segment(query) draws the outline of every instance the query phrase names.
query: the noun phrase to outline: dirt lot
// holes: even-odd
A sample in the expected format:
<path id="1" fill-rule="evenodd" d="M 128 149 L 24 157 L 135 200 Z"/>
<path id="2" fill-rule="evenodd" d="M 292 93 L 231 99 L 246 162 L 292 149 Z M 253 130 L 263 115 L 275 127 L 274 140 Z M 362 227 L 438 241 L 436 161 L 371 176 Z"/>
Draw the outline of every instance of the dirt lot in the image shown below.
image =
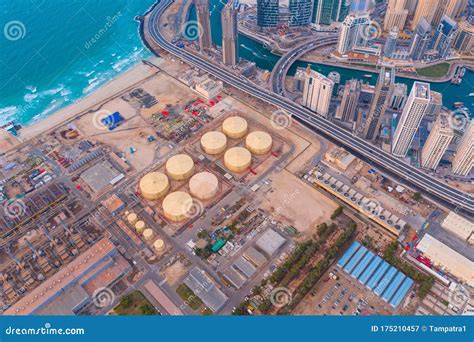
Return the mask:
<path id="1" fill-rule="evenodd" d="M 294 312 L 295 315 L 392 315 L 396 311 L 389 305 L 371 291 L 349 276 L 343 273 L 342 270 L 336 267 L 332 267 L 321 279 L 307 296 L 298 306 Z M 335 271 L 339 279 L 335 280 L 329 278 L 329 273 Z M 360 313 L 356 311 L 359 308 Z"/>
<path id="2" fill-rule="evenodd" d="M 188 270 L 189 272 L 189 267 L 185 266 L 181 261 L 176 261 L 175 263 L 166 269 L 161 272 L 160 272 L 166 279 L 168 284 L 171 286 L 177 285 L 182 277 L 187 274 Z"/>
<path id="3" fill-rule="evenodd" d="M 273 192 L 267 192 L 266 199 L 262 204 L 262 208 L 275 214 L 275 219 L 284 223 L 294 226 L 298 231 L 302 233 L 304 238 L 310 237 L 314 232 L 314 228 L 316 225 L 329 220 L 331 215 L 338 205 L 304 182 L 285 170 L 281 172 L 276 173 L 270 177 L 272 181 Z"/>

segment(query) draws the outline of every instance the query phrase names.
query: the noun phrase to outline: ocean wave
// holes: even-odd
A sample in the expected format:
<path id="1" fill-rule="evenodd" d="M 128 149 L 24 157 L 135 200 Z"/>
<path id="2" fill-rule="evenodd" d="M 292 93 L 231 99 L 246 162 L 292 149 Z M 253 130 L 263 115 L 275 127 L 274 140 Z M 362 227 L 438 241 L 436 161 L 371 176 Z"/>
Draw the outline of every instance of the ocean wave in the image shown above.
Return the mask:
<path id="1" fill-rule="evenodd" d="M 16 113 L 18 109 L 16 106 L 7 106 L 9 107 L 0 108 L 0 115 L 8 115 L 12 113 Z"/>
<path id="2" fill-rule="evenodd" d="M 23 98 L 25 102 L 30 103 L 32 102 L 39 97 L 39 95 L 34 93 L 27 93 L 29 94 L 25 94 Z"/>
<path id="3" fill-rule="evenodd" d="M 25 88 L 32 93 L 36 93 L 37 89 L 36 87 L 32 86 L 26 86 Z"/>

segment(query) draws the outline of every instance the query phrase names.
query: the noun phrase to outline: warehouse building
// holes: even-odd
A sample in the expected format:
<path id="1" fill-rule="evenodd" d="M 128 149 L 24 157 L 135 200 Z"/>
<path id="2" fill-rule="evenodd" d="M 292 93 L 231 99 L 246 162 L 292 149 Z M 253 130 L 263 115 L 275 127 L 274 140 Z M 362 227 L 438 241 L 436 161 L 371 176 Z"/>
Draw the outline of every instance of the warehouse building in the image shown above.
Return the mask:
<path id="1" fill-rule="evenodd" d="M 413 280 L 360 244 L 359 242 L 355 241 L 342 256 L 337 263 L 338 267 L 372 291 L 386 302 L 390 304 L 393 308 L 397 308 L 408 293 L 413 284 Z"/>
<path id="2" fill-rule="evenodd" d="M 442 227 L 447 230 L 451 232 L 460 238 L 474 245 L 474 238 L 473 234 L 474 228 L 474 223 L 468 220 L 463 217 L 452 211 L 451 211 L 442 223 Z"/>
<path id="3" fill-rule="evenodd" d="M 425 234 L 418 244 L 416 248 L 431 260 L 434 265 L 449 273 L 460 280 L 466 283 L 470 286 L 474 286 L 474 262 L 449 247 L 429 234 Z"/>

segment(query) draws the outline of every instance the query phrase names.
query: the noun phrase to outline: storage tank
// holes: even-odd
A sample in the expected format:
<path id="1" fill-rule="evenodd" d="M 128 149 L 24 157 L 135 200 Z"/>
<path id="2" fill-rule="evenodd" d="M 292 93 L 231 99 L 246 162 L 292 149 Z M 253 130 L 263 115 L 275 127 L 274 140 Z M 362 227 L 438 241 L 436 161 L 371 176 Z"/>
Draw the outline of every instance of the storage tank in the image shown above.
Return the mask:
<path id="1" fill-rule="evenodd" d="M 143 231 L 143 236 L 146 241 L 151 241 L 153 239 L 154 235 L 154 234 L 153 230 L 148 228 Z"/>
<path id="2" fill-rule="evenodd" d="M 248 130 L 248 126 L 247 122 L 244 118 L 237 116 L 233 116 L 228 118 L 223 122 L 222 129 L 225 135 L 230 138 L 234 139 L 238 139 L 243 137 L 246 135 Z"/>
<path id="3" fill-rule="evenodd" d="M 135 225 L 136 232 L 139 234 L 141 234 L 145 229 L 145 222 L 143 221 L 138 221 Z"/>
<path id="4" fill-rule="evenodd" d="M 254 154 L 258 155 L 262 155 L 267 153 L 271 150 L 272 146 L 272 137 L 268 133 L 261 131 L 256 131 L 249 134 L 246 138 L 246 146 L 249 151 Z"/>
<path id="5" fill-rule="evenodd" d="M 133 213 L 129 213 L 131 214 L 128 214 L 127 219 L 128 223 L 133 226 L 137 223 L 138 219 L 138 218 L 137 214 Z"/>
<path id="6" fill-rule="evenodd" d="M 201 146 L 204 151 L 208 154 L 213 155 L 219 154 L 225 151 L 227 144 L 227 137 L 221 132 L 216 131 L 212 131 L 204 134 L 201 138 Z"/>
<path id="7" fill-rule="evenodd" d="M 164 252 L 166 250 L 166 246 L 164 241 L 161 239 L 157 239 L 154 243 L 153 245 L 155 250 L 160 253 Z"/>
<path id="8" fill-rule="evenodd" d="M 189 217 L 189 212 L 192 206 L 193 202 L 192 197 L 188 193 L 181 191 L 177 191 L 169 194 L 164 199 L 162 204 L 165 217 L 170 220 L 174 222 L 178 222 L 183 221 Z"/>
<path id="9" fill-rule="evenodd" d="M 192 196 L 196 198 L 204 201 L 212 199 L 219 191 L 219 183 L 217 177 L 213 174 L 209 172 L 200 172 L 195 175 L 190 179 L 189 184 L 190 191 Z"/>
<path id="10" fill-rule="evenodd" d="M 246 148 L 240 147 L 234 147 L 228 150 L 227 150 L 224 156 L 224 163 L 227 168 L 231 171 L 236 172 L 243 172 L 247 170 L 251 164 L 251 154 Z"/>
<path id="11" fill-rule="evenodd" d="M 147 174 L 140 180 L 139 187 L 140 193 L 144 199 L 152 201 L 157 200 L 163 197 L 168 193 L 170 186 L 168 178 L 166 175 L 160 172 L 152 172 Z"/>
<path id="12" fill-rule="evenodd" d="M 194 169 L 194 163 L 192 159 L 189 155 L 185 154 L 179 154 L 172 157 L 167 161 L 166 166 L 166 170 L 169 176 L 173 179 L 179 181 L 185 180 L 192 176 Z"/>

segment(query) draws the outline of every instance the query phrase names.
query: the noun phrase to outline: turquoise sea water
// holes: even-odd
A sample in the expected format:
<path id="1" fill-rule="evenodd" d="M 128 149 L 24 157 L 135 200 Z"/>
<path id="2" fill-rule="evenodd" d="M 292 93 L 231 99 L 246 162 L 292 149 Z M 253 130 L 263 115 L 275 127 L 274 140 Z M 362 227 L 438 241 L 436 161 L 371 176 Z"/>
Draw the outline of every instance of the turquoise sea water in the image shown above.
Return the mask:
<path id="1" fill-rule="evenodd" d="M 0 124 L 13 119 L 22 124 L 29 124 L 42 118 L 92 92 L 114 77 L 123 72 L 142 59 L 151 56 L 150 52 L 143 46 L 138 33 L 138 23 L 134 19 L 136 15 L 143 14 L 156 0 L 15 0 L 9 1 L 1 0 L 0 8 Z"/>
<path id="2" fill-rule="evenodd" d="M 156 0 L 18 0 L 10 1 L 2 0 L 0 4 L 0 124 L 12 120 L 25 125 L 41 119 L 91 93 L 105 83 L 151 54 L 144 46 L 138 34 L 138 23 L 134 20 L 135 16 L 143 14 Z M 468 94 L 474 92 L 474 73 L 468 72 L 461 86 L 455 86 L 448 83 L 433 83 L 432 88 L 443 93 L 445 105 L 449 107 L 456 101 L 462 101 L 473 111 L 473 98 Z M 261 44 L 241 35 L 239 39 L 241 57 L 256 62 L 258 67 L 270 70 L 279 58 Z M 211 0 L 211 19 L 214 43 L 221 46 L 221 32 L 220 13 L 224 0 Z M 361 78 L 366 72 L 313 64 L 314 68 L 325 74 L 335 70 L 342 74 L 342 83 L 351 78 Z M 413 81 L 405 79 L 398 79 L 411 87 Z M 305 67 L 305 63 L 298 63 L 289 71 L 293 74 L 297 64 Z M 196 17 L 193 9 L 190 15 L 191 20 Z M 369 82 L 374 83 L 375 77 Z"/>

